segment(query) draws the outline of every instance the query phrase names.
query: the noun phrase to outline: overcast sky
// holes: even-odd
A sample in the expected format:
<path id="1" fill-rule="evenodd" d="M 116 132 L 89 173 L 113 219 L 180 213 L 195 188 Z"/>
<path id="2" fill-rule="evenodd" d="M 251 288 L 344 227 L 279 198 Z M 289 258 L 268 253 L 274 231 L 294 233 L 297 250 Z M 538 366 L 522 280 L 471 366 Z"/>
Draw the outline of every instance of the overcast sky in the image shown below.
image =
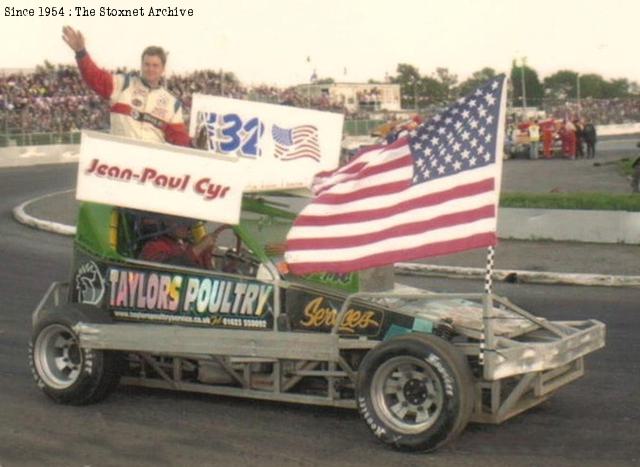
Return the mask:
<path id="1" fill-rule="evenodd" d="M 585 73 L 596 72 L 607 78 L 623 77 L 640 82 L 640 66 L 637 59 L 640 4 L 639 0 L 537 0 L 533 1 L 501 0 L 223 0 L 196 1 L 160 0 L 60 1 L 9 0 L 1 3 L 0 22 L 0 68 L 29 68 L 48 60 L 53 63 L 72 63 L 72 54 L 60 37 L 62 25 L 69 24 L 85 33 L 88 49 L 98 64 L 107 68 L 122 66 L 138 68 L 140 51 L 148 44 L 161 45 L 170 51 L 168 72 L 182 72 L 197 69 L 222 69 L 234 72 L 243 83 L 290 85 L 308 81 L 315 68 L 319 77 L 332 77 L 338 81 L 365 81 L 370 78 L 383 80 L 386 72 L 394 75 L 398 62 L 416 65 L 422 74 L 432 74 L 437 67 L 446 67 L 462 80 L 486 65 L 500 71 L 509 71 L 513 58 L 526 56 L 528 63 L 543 77 L 563 68 Z M 148 17 L 150 6 L 193 8 L 193 17 Z M 100 7 L 143 8 L 145 17 L 98 17 Z M 64 7 L 65 17 L 39 17 L 38 5 L 47 3 Z M 6 15 L 6 7 L 35 8 L 35 17 L 11 17 Z M 96 9 L 96 18 L 70 16 L 70 9 L 77 5 Z"/>

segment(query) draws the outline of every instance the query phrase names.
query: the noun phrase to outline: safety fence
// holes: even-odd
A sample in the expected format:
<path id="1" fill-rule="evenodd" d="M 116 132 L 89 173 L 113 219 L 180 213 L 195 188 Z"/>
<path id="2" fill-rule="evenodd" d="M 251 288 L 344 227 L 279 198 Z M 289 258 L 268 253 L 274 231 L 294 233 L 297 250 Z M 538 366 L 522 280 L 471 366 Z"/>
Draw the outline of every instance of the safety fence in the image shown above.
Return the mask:
<path id="1" fill-rule="evenodd" d="M 343 134 L 346 136 L 354 136 L 369 135 L 377 128 L 384 124 L 384 121 L 380 120 L 345 120 L 343 130 Z"/>
<path id="2" fill-rule="evenodd" d="M 49 145 L 56 144 L 80 144 L 80 131 L 68 132 L 22 132 L 14 130 L 12 131 L 0 132 L 0 147 Z M 369 135 L 384 122 L 380 120 L 346 120 L 344 124 L 343 133 L 346 136 L 354 136 Z"/>
<path id="3" fill-rule="evenodd" d="M 5 133 L 0 133 L 0 147 L 21 146 L 34 146 L 58 144 L 80 144 L 80 132 L 43 132 L 33 133 L 11 132 L 7 132 Z"/>

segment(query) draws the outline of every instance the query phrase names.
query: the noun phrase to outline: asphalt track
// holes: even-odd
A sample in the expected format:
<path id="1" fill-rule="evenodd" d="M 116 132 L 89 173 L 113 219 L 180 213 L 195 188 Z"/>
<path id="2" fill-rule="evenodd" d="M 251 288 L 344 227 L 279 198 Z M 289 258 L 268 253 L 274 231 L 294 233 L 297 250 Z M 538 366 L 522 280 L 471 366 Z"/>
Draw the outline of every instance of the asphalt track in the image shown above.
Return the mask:
<path id="1" fill-rule="evenodd" d="M 440 466 L 631 466 L 640 464 L 640 310 L 640 289 L 618 288 L 497 284 L 496 290 L 532 312 L 553 319 L 600 319 L 608 325 L 607 347 L 587 359 L 587 376 L 560 391 L 548 402 L 501 425 L 470 425 L 457 442 L 432 455 L 414 455 L 394 452 L 378 444 L 355 412 L 293 405 L 122 387 L 103 403 L 87 407 L 58 406 L 50 402 L 34 384 L 26 362 L 32 310 L 51 281 L 67 278 L 70 263 L 71 239 L 39 231 L 14 222 L 10 209 L 28 199 L 73 186 L 75 177 L 62 165 L 0 170 L 0 288 L 4 300 L 0 317 L 0 466 L 16 466 L 231 465 L 269 465 L 412 466 L 436 463 Z M 482 291 L 481 281 L 401 278 L 405 282 L 448 291 Z"/>

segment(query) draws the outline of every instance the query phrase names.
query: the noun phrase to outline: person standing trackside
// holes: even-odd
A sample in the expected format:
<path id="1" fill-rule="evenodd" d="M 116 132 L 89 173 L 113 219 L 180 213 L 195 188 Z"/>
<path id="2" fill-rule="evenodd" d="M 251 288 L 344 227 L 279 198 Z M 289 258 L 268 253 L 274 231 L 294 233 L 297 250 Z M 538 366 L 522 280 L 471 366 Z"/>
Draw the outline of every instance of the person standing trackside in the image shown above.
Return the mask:
<path id="1" fill-rule="evenodd" d="M 576 158 L 584 158 L 583 142 L 584 140 L 584 127 L 580 119 L 576 118 L 574 121 L 574 125 L 576 129 Z"/>
<path id="2" fill-rule="evenodd" d="M 633 173 L 631 181 L 632 193 L 640 193 L 640 156 L 632 164 Z"/>
<path id="3" fill-rule="evenodd" d="M 110 101 L 111 134 L 153 142 L 165 142 L 182 146 L 191 146 L 191 140 L 184 122 L 181 102 L 163 86 L 162 79 L 166 63 L 166 53 L 161 47 L 149 46 L 142 52 L 140 77 L 129 74 L 112 74 L 98 67 L 87 52 L 83 34 L 66 25 L 62 31 L 64 40 L 75 53 L 79 70 L 86 84 L 100 96 Z"/>
<path id="4" fill-rule="evenodd" d="M 529 125 L 528 129 L 530 144 L 530 159 L 538 159 L 540 138 L 540 128 L 538 124 L 538 120 L 534 119 L 532 123 Z"/>
<path id="5" fill-rule="evenodd" d="M 575 127 L 570 120 L 565 119 L 562 127 L 560 131 L 562 142 L 563 152 L 564 156 L 572 160 L 575 160 L 575 144 L 576 146 Z"/>
<path id="6" fill-rule="evenodd" d="M 591 121 L 587 121 L 583 128 L 583 139 L 587 147 L 586 158 L 595 158 L 595 147 L 597 140 L 596 128 Z"/>
<path id="7" fill-rule="evenodd" d="M 545 158 L 549 159 L 553 157 L 553 148 L 555 132 L 555 121 L 553 119 L 545 121 L 542 125 L 543 154 Z"/>

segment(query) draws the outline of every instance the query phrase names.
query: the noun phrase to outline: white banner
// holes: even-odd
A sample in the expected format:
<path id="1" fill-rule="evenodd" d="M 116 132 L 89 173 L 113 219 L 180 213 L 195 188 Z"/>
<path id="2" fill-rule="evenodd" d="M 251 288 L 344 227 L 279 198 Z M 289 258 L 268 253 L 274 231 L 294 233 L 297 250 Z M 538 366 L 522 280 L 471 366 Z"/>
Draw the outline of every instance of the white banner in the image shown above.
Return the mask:
<path id="1" fill-rule="evenodd" d="M 94 202 L 231 224 L 238 224 L 239 220 L 243 189 L 246 182 L 244 171 L 235 158 L 215 156 L 202 151 L 165 144 L 150 143 L 83 130 L 80 151 L 76 196 L 78 200 Z"/>
<path id="2" fill-rule="evenodd" d="M 255 191 L 300 188 L 309 188 L 316 172 L 335 169 L 339 163 L 342 131 L 344 118 L 341 114 L 204 95 L 195 93 L 192 104 L 190 134 L 199 141 L 199 146 L 217 154 L 236 156 L 248 175 L 246 191 Z"/>

